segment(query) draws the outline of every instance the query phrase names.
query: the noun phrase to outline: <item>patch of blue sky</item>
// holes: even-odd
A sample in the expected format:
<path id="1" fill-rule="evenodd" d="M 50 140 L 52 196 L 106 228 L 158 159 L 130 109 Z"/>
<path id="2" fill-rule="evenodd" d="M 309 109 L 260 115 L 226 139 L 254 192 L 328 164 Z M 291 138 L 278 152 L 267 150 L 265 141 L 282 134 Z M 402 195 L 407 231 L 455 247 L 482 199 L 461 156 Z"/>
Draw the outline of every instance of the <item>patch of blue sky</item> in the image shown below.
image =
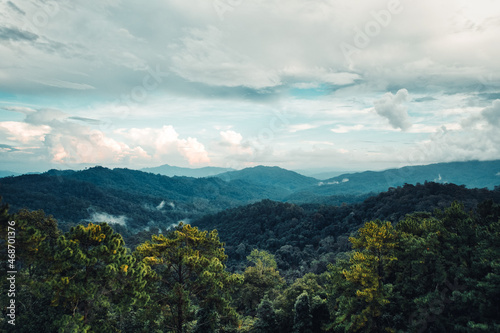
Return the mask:
<path id="1" fill-rule="evenodd" d="M 322 96 L 329 95 L 332 91 L 331 87 L 325 84 L 319 84 L 318 86 L 312 87 L 302 88 L 298 87 L 294 87 L 289 90 L 290 94 L 296 98 L 303 99 L 317 99 L 317 98 Z"/>

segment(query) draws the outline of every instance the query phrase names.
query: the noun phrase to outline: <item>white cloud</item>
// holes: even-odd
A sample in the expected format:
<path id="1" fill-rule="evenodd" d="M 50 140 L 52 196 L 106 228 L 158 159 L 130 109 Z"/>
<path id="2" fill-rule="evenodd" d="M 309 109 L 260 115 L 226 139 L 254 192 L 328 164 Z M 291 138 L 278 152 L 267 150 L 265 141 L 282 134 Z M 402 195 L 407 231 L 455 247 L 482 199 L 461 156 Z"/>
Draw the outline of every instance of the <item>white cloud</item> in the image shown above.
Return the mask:
<path id="1" fill-rule="evenodd" d="M 318 186 L 331 185 L 336 185 L 341 183 L 345 183 L 349 181 L 349 179 L 347 178 L 345 178 L 340 181 L 342 182 L 336 181 L 324 182 L 320 182 L 319 181 Z"/>
<path id="2" fill-rule="evenodd" d="M 181 140 L 179 146 L 181 154 L 186 157 L 190 165 L 205 164 L 210 163 L 210 159 L 206 150 L 203 144 L 202 144 L 195 138 L 188 137 L 188 140 Z"/>
<path id="3" fill-rule="evenodd" d="M 487 128 L 493 128 L 500 127 L 500 99 L 495 100 L 490 105 L 481 109 L 477 109 L 475 113 L 470 113 L 461 120 L 460 125 L 464 130 L 484 130 Z"/>
<path id="4" fill-rule="evenodd" d="M 320 182 L 319 181 L 318 186 L 331 185 L 335 185 L 340 183 L 337 181 L 332 181 L 330 182 Z"/>
<path id="5" fill-rule="evenodd" d="M 165 125 L 160 128 L 141 128 L 119 129 L 114 132 L 129 140 L 132 145 L 140 147 L 151 155 L 155 159 L 159 161 L 166 157 L 178 154 L 182 155 L 186 159 L 190 165 L 199 164 L 205 164 L 211 162 L 204 145 L 199 142 L 196 138 L 189 137 L 185 139 L 180 138 L 176 130 L 170 125 Z"/>
<path id="6" fill-rule="evenodd" d="M 339 125 L 335 128 L 330 130 L 332 131 L 332 132 L 340 134 L 344 133 L 348 133 L 352 131 L 359 131 L 365 128 L 364 127 L 364 126 L 359 124 L 357 125 L 349 126 Z"/>
<path id="7" fill-rule="evenodd" d="M 499 104 L 486 101 L 500 91 L 500 50 L 498 46 L 500 2 L 484 0 L 469 3 L 454 0 L 402 2 L 403 10 L 376 34 L 347 62 L 339 47 L 343 42 L 353 44 L 357 28 L 363 29 L 374 20 L 372 12 L 387 9 L 388 0 L 330 1 L 278 0 L 224 1 L 232 7 L 221 20 L 211 1 L 151 0 L 144 3 L 130 0 L 76 1 L 48 1 L 0 2 L 0 52 L 3 66 L 0 70 L 0 91 L 3 109 L 27 115 L 26 119 L 19 121 L 19 114 L 0 115 L 0 143 L 16 148 L 2 150 L 1 161 L 17 159 L 19 167 L 37 166 L 41 160 L 68 162 L 174 164 L 201 163 L 221 164 L 236 160 L 241 164 L 262 163 L 294 166 L 296 162 L 307 166 L 311 160 L 323 165 L 342 164 L 392 163 L 399 157 L 411 162 L 421 155 L 423 162 L 471 158 L 498 158 Z M 288 122 L 268 140 L 258 140 L 259 135 L 272 127 L 273 110 L 288 109 Z M 144 92 L 148 68 L 161 68 L 162 75 L 158 85 L 145 91 L 144 99 L 131 98 L 133 93 Z M 48 14 L 45 26 L 25 26 L 39 13 Z M 310 89 L 308 98 L 293 98 L 294 88 Z M 109 117 L 119 131 L 97 126 Z M 408 114 L 409 98 L 406 88 L 412 93 L 411 118 Z M 42 109 L 63 106 L 65 111 Z M 394 95 L 385 92 L 404 87 Z M 81 30 L 81 21 L 92 24 Z M 307 142 L 329 142 L 336 144 L 311 144 Z M 86 122 L 82 117 L 94 118 Z"/>
<path id="8" fill-rule="evenodd" d="M 213 147 L 214 151 L 217 151 L 218 156 L 224 156 L 226 161 L 224 165 L 230 163 L 234 166 L 241 163 L 241 158 L 248 158 L 255 153 L 256 148 L 251 145 L 248 141 L 244 140 L 241 134 L 232 130 L 225 131 L 220 131 L 219 134 L 222 139 L 217 146 Z"/>
<path id="9" fill-rule="evenodd" d="M 401 89 L 394 95 L 390 92 L 385 94 L 381 99 L 374 101 L 375 111 L 381 116 L 387 119 L 393 128 L 398 128 L 404 131 L 410 128 L 412 124 L 411 123 L 410 118 L 407 112 L 407 107 L 403 104 L 409 100 L 408 93 L 407 89 Z"/>
<path id="10" fill-rule="evenodd" d="M 450 86 L 461 87 L 464 82 L 477 83 L 479 75 L 498 72 L 500 51 L 495 45 L 499 30 L 498 17 L 500 5 L 489 0 L 479 0 L 473 4 L 446 0 L 439 7 L 431 0 L 402 3 L 402 12 L 391 16 L 390 22 L 352 57 L 355 71 L 351 71 L 339 46 L 343 43 L 354 43 L 357 28 L 362 29 L 375 20 L 371 13 L 387 9 L 387 0 L 358 1 L 354 7 L 348 0 L 332 1 L 256 1 L 230 4 L 222 22 L 212 1 L 193 0 L 188 2 L 151 0 L 146 3 L 124 0 L 95 3 L 75 2 L 24 2 L 16 8 L 7 2 L 0 3 L 3 25 L 8 29 L 34 34 L 22 42 L 8 39 L 6 47 L 2 48 L 2 60 L 11 65 L 1 70 L 3 88 L 21 91 L 28 87 L 46 91 L 34 81 L 41 81 L 57 89 L 92 89 L 85 92 L 100 94 L 124 86 L 129 89 L 141 81 L 136 72 L 157 64 L 189 81 L 222 87 L 248 87 L 258 89 L 299 84 L 309 86 L 324 83 L 334 85 L 367 84 L 380 90 L 392 84 L 408 87 L 423 84 L 436 92 Z M 42 28 L 32 24 L 29 19 L 43 12 L 49 23 Z M 130 18 L 131 13 L 148 23 L 138 27 Z M 92 25 L 81 30 L 79 22 L 92 20 Z M 80 80 L 71 73 L 84 73 L 85 82 Z M 174 93 L 178 91 L 165 85 L 165 89 Z M 420 18 L 426 16 L 426 24 L 422 26 Z M 494 80 L 488 84 L 499 86 Z"/>
<path id="11" fill-rule="evenodd" d="M 221 131 L 220 134 L 224 141 L 230 144 L 231 145 L 240 145 L 243 139 L 242 135 L 241 134 L 231 130 L 226 130 L 228 131 Z"/>
<path id="12" fill-rule="evenodd" d="M 95 222 L 105 222 L 109 224 L 117 224 L 122 226 L 126 226 L 127 218 L 127 217 L 123 215 L 119 216 L 116 216 L 109 214 L 101 212 L 100 213 L 96 212 L 94 212 L 91 217 L 90 219 Z"/>
<path id="13" fill-rule="evenodd" d="M 179 43 L 171 45 L 172 53 L 172 65 L 171 69 L 180 76 L 190 81 L 199 82 L 211 85 L 231 87 L 242 86 L 258 89 L 276 86 L 281 83 L 279 77 L 271 70 L 262 66 L 249 57 L 232 48 L 229 43 L 225 41 L 223 31 L 213 26 L 209 26 L 206 30 L 196 29 L 192 29 L 187 37 L 183 37 Z"/>
<path id="14" fill-rule="evenodd" d="M 310 124 L 297 124 L 295 125 L 291 125 L 289 126 L 289 130 L 292 134 L 293 133 L 306 130 L 312 129 L 317 127 L 317 126 Z"/>
<path id="15" fill-rule="evenodd" d="M 80 90 L 85 90 L 94 89 L 96 88 L 92 86 L 87 84 L 82 83 L 78 83 L 61 80 L 55 79 L 51 80 L 31 80 L 34 82 L 53 87 L 69 89 Z"/>
<path id="16" fill-rule="evenodd" d="M 320 145 L 333 146 L 334 144 L 333 142 L 327 141 L 304 141 L 305 144 L 310 145 Z"/>
<path id="17" fill-rule="evenodd" d="M 493 126 L 500 126 L 500 99 L 493 101 L 491 106 L 486 108 L 481 112 L 481 116 L 490 124 Z"/>
<path id="18" fill-rule="evenodd" d="M 414 124 L 412 125 L 410 129 L 407 130 L 408 133 L 434 133 L 444 126 L 449 130 L 458 130 L 461 128 L 460 124 L 456 123 L 445 123 L 447 124 L 436 125 Z"/>
<path id="19" fill-rule="evenodd" d="M 402 164 L 418 164 L 438 162 L 464 161 L 471 160 L 496 160 L 500 154 L 500 137 L 497 135 L 498 129 L 494 127 L 476 128 L 470 128 L 458 130 L 449 130 L 444 126 L 429 137 L 429 139 L 419 143 L 407 150 L 402 150 L 399 154 Z"/>
<path id="20" fill-rule="evenodd" d="M 161 203 L 157 206 L 156 207 L 157 210 L 161 210 L 164 206 L 165 205 L 165 201 L 161 201 Z"/>
<path id="21" fill-rule="evenodd" d="M 18 142 L 24 144 L 36 144 L 44 141 L 45 135 L 51 132 L 51 127 L 46 125 L 34 125 L 27 123 L 21 122 L 7 121 L 5 122 L 0 122 L 0 131 L 4 132 L 7 140 L 14 142 Z"/>
<path id="22" fill-rule="evenodd" d="M 63 164 L 88 163 L 92 164 L 115 163 L 126 163 L 133 160 L 140 159 L 149 159 L 148 154 L 140 147 L 131 148 L 127 144 L 108 137 L 102 132 L 97 130 L 91 130 L 87 127 L 73 126 L 74 131 L 70 133 L 63 131 L 55 131 L 45 137 L 45 144 L 50 154 L 52 163 Z"/>
<path id="23" fill-rule="evenodd" d="M 339 86 L 348 85 L 353 83 L 361 78 L 359 74 L 348 72 L 335 72 L 322 67 L 305 67 L 307 66 L 300 67 L 296 65 L 284 67 L 284 69 L 279 73 L 284 77 L 292 80 L 303 81 L 293 85 L 300 89 L 314 88 L 318 87 L 320 83 L 326 83 Z"/>
<path id="24" fill-rule="evenodd" d="M 311 89 L 318 88 L 319 86 L 319 84 L 315 82 L 298 82 L 300 83 L 296 83 L 292 84 L 292 87 L 300 89 Z"/>

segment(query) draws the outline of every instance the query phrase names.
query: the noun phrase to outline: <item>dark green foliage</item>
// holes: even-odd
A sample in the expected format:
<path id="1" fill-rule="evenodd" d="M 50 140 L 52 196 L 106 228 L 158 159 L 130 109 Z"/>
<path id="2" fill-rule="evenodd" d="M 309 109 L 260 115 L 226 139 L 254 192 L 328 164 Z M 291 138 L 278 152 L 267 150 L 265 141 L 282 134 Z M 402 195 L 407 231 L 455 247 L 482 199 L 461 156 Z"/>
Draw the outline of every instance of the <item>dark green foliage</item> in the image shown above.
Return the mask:
<path id="1" fill-rule="evenodd" d="M 312 321 L 313 317 L 311 312 L 311 308 L 309 300 L 309 295 L 305 292 L 298 297 L 295 303 L 294 308 L 294 320 L 293 333 L 312 333 L 313 322 Z"/>
<path id="2" fill-rule="evenodd" d="M 322 332 L 322 326 L 328 322 L 329 316 L 326 300 L 327 296 L 327 291 L 324 286 L 327 284 L 327 274 L 317 275 L 309 273 L 297 279 L 282 292 L 280 293 L 275 302 L 276 309 L 279 309 L 279 315 L 280 327 L 282 332 L 290 332 L 293 330 L 294 316 L 294 308 L 296 300 L 301 294 L 305 293 L 309 294 L 311 306 L 311 313 L 313 317 L 313 332 Z"/>
<path id="3" fill-rule="evenodd" d="M 16 261 L 18 266 L 16 300 L 18 305 L 18 332 L 225 332 L 414 332 L 500 332 L 500 221 L 499 190 L 470 190 L 451 184 L 428 183 L 423 185 L 409 185 L 383 193 L 360 204 L 335 207 L 310 204 L 300 206 L 267 200 L 206 217 L 195 222 L 204 228 L 216 231 L 209 232 L 182 224 L 162 236 L 155 227 L 134 235 L 124 226 L 115 226 L 115 231 L 107 224 L 76 225 L 63 235 L 55 219 L 39 211 L 22 210 L 11 216 L 6 205 L 0 206 L 1 246 L 5 247 L 8 220 L 16 220 Z M 116 173 L 97 168 L 86 175 L 87 180 L 78 179 L 82 174 L 67 172 L 60 174 L 53 172 L 46 175 L 65 181 L 102 181 L 109 191 L 121 191 Z M 127 249 L 118 229 L 137 244 L 142 243 L 134 254 Z M 231 274 L 225 265 L 229 257 L 233 270 L 241 274 Z M 3 266 L 7 261 L 6 251 L 1 251 L 0 259 Z M 4 312 L 7 298 L 3 292 L 0 298 Z M 0 330 L 9 330 L 6 321 L 1 319 Z M 394 225 L 379 220 L 393 220 Z M 287 283 L 280 275 L 285 272 Z M 462 203 L 452 202 L 457 197 Z"/>
<path id="4" fill-rule="evenodd" d="M 93 213 L 104 213 L 114 216 L 126 216 L 127 227 L 132 230 L 142 230 L 152 221 L 162 228 L 166 228 L 182 219 L 198 217 L 204 214 L 221 210 L 264 198 L 279 199 L 283 196 L 280 189 L 269 189 L 263 186 L 250 184 L 240 180 L 226 182 L 218 178 L 167 177 L 128 169 L 109 169 L 101 167 L 96 167 L 81 171 L 63 171 L 51 170 L 43 174 L 0 178 L 1 191 L 14 210 L 26 207 L 32 209 L 42 209 L 64 222 L 76 222 L 93 220 Z"/>
<path id="5" fill-rule="evenodd" d="M 313 323 L 312 328 L 312 332 L 315 333 L 324 332 L 324 328 L 329 321 L 330 317 L 327 300 L 317 295 L 313 297 L 310 302 L 311 306 L 312 321 Z"/>
<path id="6" fill-rule="evenodd" d="M 377 219 L 392 221 L 396 223 L 407 215 L 416 211 L 432 211 L 437 208 L 443 209 L 451 204 L 456 198 L 460 198 L 467 210 L 474 209 L 478 203 L 490 199 L 500 202 L 500 191 L 470 189 L 452 184 L 427 183 L 422 185 L 409 185 L 388 191 L 367 199 L 362 203 L 337 207 L 311 204 L 303 205 L 276 202 L 268 200 L 206 216 L 192 223 L 206 230 L 217 229 L 226 245 L 226 251 L 229 257 L 228 264 L 229 268 L 243 270 L 245 257 L 255 248 L 262 249 L 274 254 L 281 273 L 289 283 L 308 272 L 319 274 L 326 271 L 326 267 L 335 260 L 335 256 L 339 253 L 349 251 L 350 247 L 347 236 L 360 228 L 364 222 Z"/>
<path id="7" fill-rule="evenodd" d="M 246 268 L 243 274 L 243 282 L 237 290 L 235 303 L 239 311 L 247 315 L 254 315 L 257 308 L 262 299 L 266 296 L 273 300 L 278 296 L 281 287 L 285 282 L 276 269 L 276 262 L 273 256 L 265 251 L 261 251 L 254 249 L 248 259 L 253 265 Z"/>
<path id="8" fill-rule="evenodd" d="M 237 171 L 232 171 L 220 174 L 216 176 L 227 181 L 236 180 L 242 180 L 254 184 L 263 185 L 267 187 L 277 187 L 282 189 L 287 194 L 291 194 L 293 191 L 318 184 L 318 180 L 314 178 L 304 176 L 295 172 L 277 167 L 257 166 Z"/>
<path id="9" fill-rule="evenodd" d="M 196 316 L 196 324 L 194 328 L 193 333 L 214 333 L 219 332 L 220 323 L 219 316 L 216 310 L 211 308 L 205 307 L 198 309 Z"/>
<path id="10" fill-rule="evenodd" d="M 145 273 L 143 264 L 136 264 L 135 259 L 129 254 L 124 246 L 123 239 L 105 224 L 97 225 L 91 224 L 87 227 L 80 226 L 63 236 L 57 228 L 57 221 L 40 211 L 32 212 L 24 210 L 8 218 L 16 222 L 16 241 L 18 272 L 16 276 L 17 332 L 113 332 L 124 329 L 121 325 L 121 320 L 131 308 L 132 304 L 140 304 L 148 298 L 142 291 L 144 284 L 143 277 Z M 1 322 L 0 326 L 5 329 L 9 328 L 5 322 Z"/>
<path id="11" fill-rule="evenodd" d="M 342 331 L 365 331 L 374 332 L 383 331 L 420 332 L 478 332 L 483 331 L 494 332 L 499 329 L 500 319 L 498 303 L 499 295 L 499 235 L 498 206 L 488 201 L 478 209 L 479 214 L 465 211 L 463 205 L 455 203 L 442 211 L 438 210 L 433 213 L 416 213 L 408 216 L 397 225 L 396 244 L 392 252 L 394 259 L 391 264 L 382 270 L 378 269 L 378 277 L 370 284 L 371 278 L 377 271 L 370 270 L 370 258 L 366 252 L 367 246 L 352 245 L 358 250 L 351 256 L 350 267 L 345 261 L 341 261 L 331 268 L 332 287 L 331 302 L 334 313 L 332 328 Z M 370 311 L 365 311 L 363 300 L 369 293 L 373 293 L 370 302 L 382 296 L 381 307 L 375 312 L 376 307 L 370 305 Z M 359 276 L 360 281 L 369 279 L 360 285 L 369 289 L 360 289 L 356 282 Z M 377 293 L 377 280 L 380 287 L 386 287 L 382 293 Z M 376 241 L 376 237 L 369 237 L 368 242 Z M 379 259 L 374 262 L 380 265 L 383 260 Z M 356 270 L 366 273 L 355 275 Z M 356 317 L 362 320 L 352 322 Z M 380 233 L 372 231 L 373 236 Z"/>
<path id="12" fill-rule="evenodd" d="M 52 290 L 49 283 L 53 275 L 50 269 L 52 262 L 52 249 L 61 232 L 57 229 L 57 223 L 51 216 L 47 216 L 41 211 L 31 212 L 23 210 L 14 215 L 8 215 L 7 206 L 3 206 L 0 212 L 2 244 L 1 249 L 2 269 L 7 268 L 6 258 L 7 250 L 6 241 L 7 221 L 14 221 L 15 236 L 16 264 L 17 268 L 15 300 L 17 305 L 16 323 L 25 323 L 16 327 L 16 332 L 51 331 L 55 330 L 54 322 L 58 317 L 59 311 L 51 306 L 52 296 Z M 6 292 L 1 292 L 0 297 L 2 305 L 8 301 Z M 2 290 L 7 291 L 6 279 L 2 279 Z M 12 328 L 3 321 L 0 326 L 6 330 Z M 35 312 L 38 316 L 32 316 Z"/>
<path id="13" fill-rule="evenodd" d="M 121 235 L 114 233 L 110 226 L 106 224 L 91 224 L 86 227 L 80 226 L 74 228 L 64 236 L 58 238 L 54 251 L 54 261 L 51 271 L 53 275 L 50 284 L 54 294 L 52 304 L 66 310 L 66 314 L 62 319 L 63 326 L 74 325 L 81 328 L 88 326 L 95 330 L 97 326 L 103 332 L 117 330 L 120 324 L 109 317 L 111 304 L 118 317 L 125 316 L 135 302 L 142 300 L 147 301 L 149 297 L 143 292 L 146 282 L 145 277 L 148 273 L 148 269 L 144 264 L 137 262 L 124 246 Z"/>
<path id="14" fill-rule="evenodd" d="M 277 320 L 275 310 L 270 300 L 265 296 L 260 303 L 257 309 L 257 320 L 254 325 L 252 333 L 272 333 L 276 332 L 278 323 L 277 324 Z"/>

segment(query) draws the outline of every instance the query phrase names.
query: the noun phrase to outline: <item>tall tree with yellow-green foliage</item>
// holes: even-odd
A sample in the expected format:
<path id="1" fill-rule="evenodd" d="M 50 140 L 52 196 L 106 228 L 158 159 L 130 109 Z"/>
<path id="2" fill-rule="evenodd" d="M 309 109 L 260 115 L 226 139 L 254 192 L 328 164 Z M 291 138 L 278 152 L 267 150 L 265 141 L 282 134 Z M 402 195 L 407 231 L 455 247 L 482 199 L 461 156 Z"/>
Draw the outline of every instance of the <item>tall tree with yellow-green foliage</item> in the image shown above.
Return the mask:
<path id="1" fill-rule="evenodd" d="M 382 222 L 378 220 L 368 222 L 359 230 L 356 236 L 349 239 L 354 249 L 350 256 L 349 263 L 345 262 L 342 269 L 331 268 L 332 275 L 341 273 L 338 283 L 334 288 L 333 296 L 335 304 L 335 320 L 331 327 L 337 330 L 352 332 L 381 332 L 390 330 L 381 318 L 385 307 L 390 303 L 392 288 L 391 283 L 386 283 L 386 279 L 390 272 L 392 263 L 398 259 L 393 255 L 397 244 L 397 234 L 390 222 Z"/>
<path id="2" fill-rule="evenodd" d="M 52 267 L 53 278 L 50 282 L 53 293 L 52 306 L 59 307 L 64 310 L 63 315 L 58 319 L 57 324 L 60 332 L 88 331 L 111 332 L 125 329 L 120 324 L 120 318 L 126 315 L 133 304 L 139 301 L 146 301 L 149 297 L 143 292 L 146 282 L 145 278 L 148 273 L 148 267 L 135 259 L 124 245 L 122 236 L 114 232 L 107 223 L 95 224 L 91 223 L 86 226 L 80 225 L 71 229 L 69 233 L 58 238 L 54 253 L 54 263 Z"/>
<path id="3" fill-rule="evenodd" d="M 174 230 L 166 235 L 154 235 L 151 240 L 138 246 L 137 253 L 147 265 L 153 269 L 156 274 L 156 288 L 152 298 L 160 307 L 163 314 L 167 319 L 165 329 L 179 333 L 186 332 L 188 323 L 194 322 L 196 309 L 205 309 L 201 312 L 200 320 L 211 320 L 211 322 L 201 323 L 205 327 L 222 326 L 236 320 L 236 313 L 230 305 L 230 294 L 234 286 L 241 281 L 241 276 L 232 274 L 226 271 L 225 262 L 228 258 L 225 254 L 223 245 L 220 241 L 216 230 L 209 232 L 200 230 L 187 224 L 180 223 Z M 218 315 L 209 315 L 209 311 Z"/>

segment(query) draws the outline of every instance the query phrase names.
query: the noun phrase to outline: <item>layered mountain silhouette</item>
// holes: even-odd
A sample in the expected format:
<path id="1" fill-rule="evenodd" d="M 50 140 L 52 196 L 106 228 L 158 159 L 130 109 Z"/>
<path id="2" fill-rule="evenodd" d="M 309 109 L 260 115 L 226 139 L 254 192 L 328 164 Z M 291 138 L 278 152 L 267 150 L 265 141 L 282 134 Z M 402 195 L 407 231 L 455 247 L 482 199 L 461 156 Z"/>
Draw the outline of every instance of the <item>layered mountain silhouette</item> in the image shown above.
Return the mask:
<path id="1" fill-rule="evenodd" d="M 5 177 L 0 179 L 0 194 L 14 211 L 21 208 L 42 209 L 64 223 L 78 223 L 84 220 L 97 220 L 106 217 L 135 230 L 153 226 L 166 227 L 181 220 L 188 220 L 266 199 L 299 204 L 310 203 L 336 206 L 364 201 L 368 197 L 403 185 L 429 182 L 458 184 L 468 188 L 487 188 L 491 190 L 500 184 L 500 161 L 472 161 L 468 162 L 442 163 L 423 166 L 415 166 L 376 172 L 371 171 L 341 175 L 327 180 L 320 180 L 277 167 L 258 166 L 237 171 L 224 172 L 210 177 L 171 177 L 131 169 L 95 167 L 80 171 L 66 170 L 51 170 L 46 173 Z"/>
<path id="2" fill-rule="evenodd" d="M 193 168 L 186 168 L 168 165 L 169 164 L 165 164 L 157 167 L 144 168 L 139 171 L 141 171 L 153 173 L 171 177 L 176 176 L 196 177 L 195 178 L 214 176 L 226 172 L 235 170 L 230 168 L 211 167 Z"/>

